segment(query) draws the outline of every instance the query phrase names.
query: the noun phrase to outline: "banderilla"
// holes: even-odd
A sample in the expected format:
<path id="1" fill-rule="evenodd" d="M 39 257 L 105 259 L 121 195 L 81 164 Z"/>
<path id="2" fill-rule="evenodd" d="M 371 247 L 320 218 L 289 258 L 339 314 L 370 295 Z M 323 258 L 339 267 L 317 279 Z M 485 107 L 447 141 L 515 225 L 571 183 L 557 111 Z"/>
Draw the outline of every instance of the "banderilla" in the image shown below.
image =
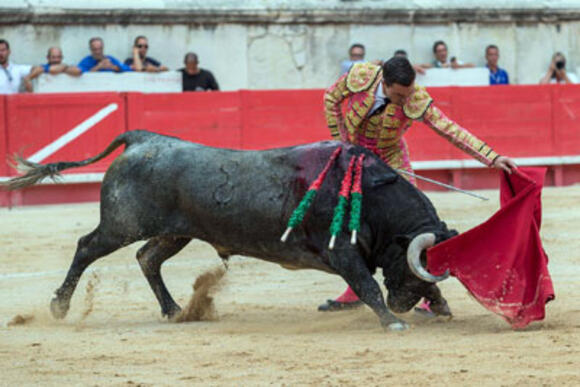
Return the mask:
<path id="1" fill-rule="evenodd" d="M 477 194 L 470 191 L 464 190 L 441 182 L 412 173 L 405 170 L 399 169 L 394 169 L 398 172 L 433 184 L 444 187 L 450 190 L 455 191 L 469 195 L 477 198 L 483 200 L 489 200 L 488 198 Z"/>

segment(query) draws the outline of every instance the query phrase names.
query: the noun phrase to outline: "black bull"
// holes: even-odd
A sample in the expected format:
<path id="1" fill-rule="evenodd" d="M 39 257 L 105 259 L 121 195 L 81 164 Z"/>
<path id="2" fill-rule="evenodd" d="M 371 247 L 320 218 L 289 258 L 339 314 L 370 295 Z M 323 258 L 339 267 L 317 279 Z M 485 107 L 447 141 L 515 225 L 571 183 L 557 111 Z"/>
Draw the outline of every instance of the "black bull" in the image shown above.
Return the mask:
<path id="1" fill-rule="evenodd" d="M 17 189 L 31 185 L 48 176 L 54 176 L 64 169 L 87 165 L 102 159 L 121 145 L 125 145 L 125 151 L 113 161 L 104 178 L 101 190 L 101 220 L 95 230 L 79 239 L 75 256 L 64 281 L 50 303 L 53 317 L 62 318 L 67 314 L 73 293 L 84 270 L 97 259 L 138 240 L 149 240 L 137 253 L 137 260 L 159 303 L 163 314 L 171 317 L 180 311 L 164 284 L 160 271 L 161 265 L 196 237 L 212 245 L 223 259 L 236 253 L 277 263 L 285 267 L 320 270 L 340 275 L 378 316 L 382 325 L 394 330 L 404 329 L 408 326 L 389 311 L 379 286 L 372 276 L 377 268 L 382 268 L 388 293 L 387 304 L 395 312 L 408 312 L 423 296 L 429 300 L 435 314 L 450 315 L 447 303 L 434 283 L 443 278 L 432 276 L 424 270 L 425 248 L 457 234 L 448 230 L 425 195 L 396 173 L 375 155 L 364 148 L 332 141 L 264 151 L 236 151 L 208 147 L 144 131 L 134 131 L 120 135 L 98 156 L 79 162 L 63 162 L 39 165 L 20 159 L 20 166 L 28 169 L 28 173 L 1 184 L 8 189 Z M 345 225 L 332 251 L 328 249 L 329 227 L 341 182 L 351 157 L 365 152 L 361 225 L 356 244 L 351 246 Z M 296 228 L 285 243 L 279 241 L 290 215 L 338 145 L 343 149 L 321 188 L 302 224 Z"/>

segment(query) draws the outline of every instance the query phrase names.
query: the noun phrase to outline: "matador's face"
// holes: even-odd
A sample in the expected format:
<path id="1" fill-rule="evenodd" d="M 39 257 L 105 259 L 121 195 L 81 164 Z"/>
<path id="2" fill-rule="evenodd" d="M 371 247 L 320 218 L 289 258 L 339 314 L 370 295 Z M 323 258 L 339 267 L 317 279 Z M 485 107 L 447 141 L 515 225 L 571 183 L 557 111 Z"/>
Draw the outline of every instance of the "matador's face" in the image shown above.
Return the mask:
<path id="1" fill-rule="evenodd" d="M 383 79 L 382 84 L 384 94 L 389 98 L 391 102 L 397 105 L 402 106 L 407 102 L 411 95 L 414 89 L 414 82 L 409 86 L 404 86 L 394 82 L 391 86 L 387 86 Z"/>

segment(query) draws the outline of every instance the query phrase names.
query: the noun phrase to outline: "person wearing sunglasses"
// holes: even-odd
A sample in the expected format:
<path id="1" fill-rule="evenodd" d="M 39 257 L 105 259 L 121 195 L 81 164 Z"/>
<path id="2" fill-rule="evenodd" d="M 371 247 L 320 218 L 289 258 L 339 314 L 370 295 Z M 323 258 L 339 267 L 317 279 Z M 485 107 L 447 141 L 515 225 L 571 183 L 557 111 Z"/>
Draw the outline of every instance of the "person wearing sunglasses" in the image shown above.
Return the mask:
<path id="1" fill-rule="evenodd" d="M 164 66 L 157 60 L 147 56 L 148 49 L 149 47 L 148 43 L 148 39 L 144 36 L 137 36 L 134 41 L 133 52 L 132 58 L 127 58 L 124 63 L 125 65 L 130 66 L 132 70 L 136 71 L 155 72 L 168 71 L 168 67 Z"/>
<path id="2" fill-rule="evenodd" d="M 32 66 L 30 65 L 13 64 L 9 59 L 11 51 L 10 50 L 10 46 L 8 41 L 0 38 L 0 94 L 14 94 L 21 91 L 23 78 L 30 73 Z"/>

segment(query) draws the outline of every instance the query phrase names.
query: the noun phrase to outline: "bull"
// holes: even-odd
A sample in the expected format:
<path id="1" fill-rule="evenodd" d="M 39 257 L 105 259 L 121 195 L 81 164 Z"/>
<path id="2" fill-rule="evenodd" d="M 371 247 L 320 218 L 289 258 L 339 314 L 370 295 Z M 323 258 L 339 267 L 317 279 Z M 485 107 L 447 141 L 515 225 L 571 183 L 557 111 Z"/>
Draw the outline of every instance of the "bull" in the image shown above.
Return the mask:
<path id="1" fill-rule="evenodd" d="M 69 168 L 86 166 L 102 159 L 122 145 L 126 148 L 110 165 L 101 184 L 100 222 L 94 231 L 80 238 L 74 257 L 63 283 L 56 291 L 50 305 L 52 315 L 59 320 L 65 317 L 78 282 L 86 268 L 98 259 L 136 241 L 148 240 L 137 254 L 138 263 L 160 305 L 162 314 L 171 318 L 181 310 L 166 288 L 160 271 L 162 264 L 196 238 L 211 244 L 223 260 L 234 254 L 258 258 L 295 269 L 316 269 L 341 276 L 365 304 L 373 310 L 384 327 L 391 330 L 404 330 L 409 326 L 392 313 L 406 313 L 423 297 L 430 301 L 432 310 L 439 315 L 451 315 L 447 303 L 436 284 L 446 276 L 433 276 L 425 269 L 426 249 L 457 234 L 440 220 L 433 205 L 425 195 L 367 149 L 349 144 L 332 141 L 261 151 L 238 151 L 210 147 L 140 130 L 121 134 L 100 154 L 79 162 L 60 162 L 42 165 L 19 159 L 20 166 L 28 172 L 1 184 L 8 189 L 24 188 Z M 363 193 L 361 227 L 354 245 L 350 244 L 345 227 L 332 250 L 327 247 L 330 236 L 328 229 L 342 179 L 352 156 L 364 153 Z M 293 231 L 285 244 L 279 240 L 288 219 L 312 181 L 337 147 L 342 147 L 341 153 L 327 177 L 302 224 Z M 388 293 L 387 303 L 373 274 L 380 267 Z"/>

